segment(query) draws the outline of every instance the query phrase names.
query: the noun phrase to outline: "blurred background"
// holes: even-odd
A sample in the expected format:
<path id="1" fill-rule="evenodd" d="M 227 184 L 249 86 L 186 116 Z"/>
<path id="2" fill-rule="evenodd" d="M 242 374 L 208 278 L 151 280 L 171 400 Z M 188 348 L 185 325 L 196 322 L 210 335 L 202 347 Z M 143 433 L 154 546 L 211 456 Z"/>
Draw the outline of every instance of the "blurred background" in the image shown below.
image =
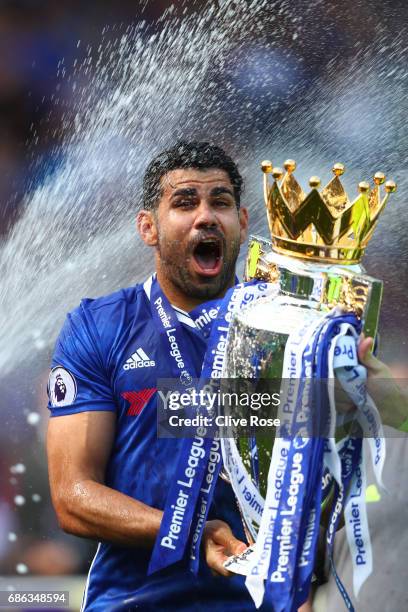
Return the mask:
<path id="1" fill-rule="evenodd" d="M 94 545 L 60 533 L 49 499 L 44 444 L 47 421 L 46 383 L 53 344 L 66 314 L 83 297 L 101 295 L 144 278 L 152 267 L 148 252 L 138 243 L 133 227 L 144 167 L 154 154 L 181 137 L 207 139 L 222 145 L 237 159 L 246 180 L 246 200 L 250 209 L 253 233 L 269 236 L 262 199 L 262 178 L 258 162 L 267 157 L 280 166 L 288 156 L 298 161 L 297 178 L 305 183 L 315 173 L 327 182 L 333 162 L 346 163 L 345 183 L 351 197 L 357 194 L 357 183 L 382 170 L 400 186 L 387 207 L 364 260 L 369 273 L 384 280 L 385 292 L 381 323 L 381 356 L 401 379 L 407 376 L 406 298 L 408 237 L 405 206 L 407 165 L 407 5 L 405 0 L 375 0 L 209 1 L 169 2 L 165 0 L 86 0 L 0 0 L 0 408 L 3 420 L 0 436 L 0 588 L 14 589 L 23 581 L 44 579 L 46 584 L 72 584 L 73 609 L 77 609 L 85 572 L 93 555 Z"/>

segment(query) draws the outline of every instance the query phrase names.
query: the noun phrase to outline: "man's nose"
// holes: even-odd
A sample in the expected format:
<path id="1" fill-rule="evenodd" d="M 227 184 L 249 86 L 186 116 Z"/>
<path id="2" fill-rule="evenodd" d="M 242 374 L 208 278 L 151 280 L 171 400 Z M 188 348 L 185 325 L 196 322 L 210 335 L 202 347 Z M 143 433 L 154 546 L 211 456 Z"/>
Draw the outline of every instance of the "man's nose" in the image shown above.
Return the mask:
<path id="1" fill-rule="evenodd" d="M 207 200 L 202 200 L 196 210 L 197 213 L 195 219 L 194 223 L 195 227 L 215 227 L 219 224 L 216 212 L 211 204 Z"/>

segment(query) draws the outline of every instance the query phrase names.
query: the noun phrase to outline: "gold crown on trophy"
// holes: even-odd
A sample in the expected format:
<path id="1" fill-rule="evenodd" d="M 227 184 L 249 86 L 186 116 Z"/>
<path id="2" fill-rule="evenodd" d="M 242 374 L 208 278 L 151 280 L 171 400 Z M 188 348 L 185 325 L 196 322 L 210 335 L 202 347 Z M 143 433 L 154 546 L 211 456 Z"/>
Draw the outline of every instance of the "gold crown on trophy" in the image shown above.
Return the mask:
<path id="1" fill-rule="evenodd" d="M 359 196 L 352 202 L 350 201 L 339 177 L 344 174 L 345 168 L 340 162 L 333 165 L 334 178 L 319 192 L 320 180 L 317 176 L 312 176 L 309 181 L 311 189 L 307 196 L 293 175 L 296 165 L 295 160 L 287 160 L 284 164 L 285 170 L 273 166 L 272 162 L 264 160 L 261 165 L 264 175 L 264 193 L 273 246 L 274 250 L 288 255 L 321 262 L 351 264 L 359 262 L 372 235 L 379 217 L 385 206 L 390 193 L 396 191 L 396 183 L 390 180 L 386 182 L 384 173 L 378 171 L 374 176 L 374 185 L 372 189 L 366 181 L 358 184 Z M 274 182 L 270 184 L 268 175 L 272 175 Z"/>

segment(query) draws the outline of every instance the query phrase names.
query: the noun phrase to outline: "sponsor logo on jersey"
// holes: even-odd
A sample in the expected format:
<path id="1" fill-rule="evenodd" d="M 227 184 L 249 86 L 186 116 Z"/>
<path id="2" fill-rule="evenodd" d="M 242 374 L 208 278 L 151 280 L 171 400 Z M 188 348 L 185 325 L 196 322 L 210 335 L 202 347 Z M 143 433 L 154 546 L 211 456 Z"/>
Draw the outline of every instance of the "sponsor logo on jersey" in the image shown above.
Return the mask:
<path id="1" fill-rule="evenodd" d="M 150 359 L 147 355 L 142 348 L 138 348 L 131 356 L 126 362 L 123 367 L 124 370 L 136 369 L 137 368 L 153 367 L 157 364 L 155 361 Z"/>
<path id="2" fill-rule="evenodd" d="M 61 407 L 73 404 L 77 395 L 77 385 L 74 376 L 67 370 L 61 366 L 57 366 L 51 370 L 48 382 L 48 393 L 51 406 L 56 407 Z"/>
<path id="3" fill-rule="evenodd" d="M 150 399 L 156 391 L 156 388 L 148 388 L 138 391 L 127 391 L 120 394 L 124 399 L 130 403 L 130 406 L 126 414 L 128 416 L 135 416 L 139 415 Z"/>

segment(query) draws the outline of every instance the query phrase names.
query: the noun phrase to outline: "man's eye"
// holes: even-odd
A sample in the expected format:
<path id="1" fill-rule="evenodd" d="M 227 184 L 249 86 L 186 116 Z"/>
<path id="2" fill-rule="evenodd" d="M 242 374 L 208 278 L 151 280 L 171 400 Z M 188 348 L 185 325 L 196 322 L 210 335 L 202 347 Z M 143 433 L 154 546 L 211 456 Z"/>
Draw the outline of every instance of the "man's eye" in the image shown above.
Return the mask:
<path id="1" fill-rule="evenodd" d="M 228 207 L 232 206 L 232 202 L 228 200 L 221 199 L 217 199 L 215 202 L 215 205 L 221 207 Z"/>
<path id="2" fill-rule="evenodd" d="M 184 199 L 182 200 L 178 200 L 175 202 L 175 206 L 178 207 L 188 208 L 194 206 L 194 201 L 190 199 Z"/>

